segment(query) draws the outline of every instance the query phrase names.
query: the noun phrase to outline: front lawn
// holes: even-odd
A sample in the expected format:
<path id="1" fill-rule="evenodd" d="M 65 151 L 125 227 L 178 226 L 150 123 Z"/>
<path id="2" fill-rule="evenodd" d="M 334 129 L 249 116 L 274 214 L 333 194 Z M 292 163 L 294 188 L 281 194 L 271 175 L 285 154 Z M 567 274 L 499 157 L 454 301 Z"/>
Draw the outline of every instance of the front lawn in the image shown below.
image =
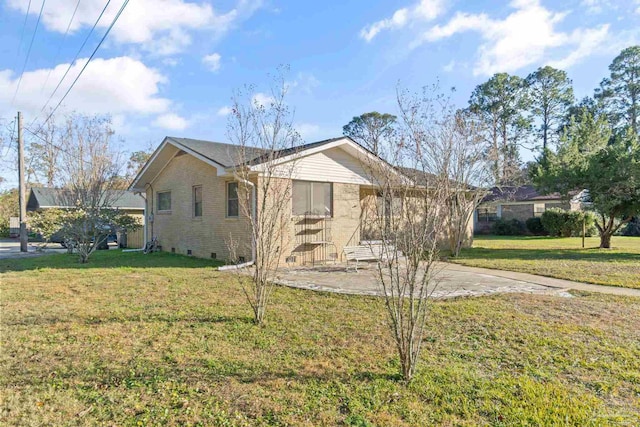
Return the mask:
<path id="1" fill-rule="evenodd" d="M 435 425 L 568 425 L 585 426 L 640 424 L 640 299 L 578 293 L 572 298 L 517 294 L 434 302 L 422 358 L 415 380 L 406 387 L 397 380 L 398 360 L 387 331 L 382 299 L 276 288 L 266 327 L 256 327 L 234 276 L 214 270 L 212 262 L 168 254 L 96 253 L 88 265 L 78 265 L 75 258 L 64 254 L 0 262 L 2 350 L 0 354 L 0 425 L 206 425 L 219 426 L 290 425 L 413 426 Z"/>
<path id="2" fill-rule="evenodd" d="M 617 236 L 612 237 L 612 249 L 598 249 L 599 237 L 586 238 L 585 250 L 581 246 L 581 238 L 519 237 L 493 236 L 476 236 L 472 248 L 463 250 L 459 258 L 449 260 L 464 265 L 530 273 L 582 282 L 636 288 L 640 288 L 640 238 Z"/>

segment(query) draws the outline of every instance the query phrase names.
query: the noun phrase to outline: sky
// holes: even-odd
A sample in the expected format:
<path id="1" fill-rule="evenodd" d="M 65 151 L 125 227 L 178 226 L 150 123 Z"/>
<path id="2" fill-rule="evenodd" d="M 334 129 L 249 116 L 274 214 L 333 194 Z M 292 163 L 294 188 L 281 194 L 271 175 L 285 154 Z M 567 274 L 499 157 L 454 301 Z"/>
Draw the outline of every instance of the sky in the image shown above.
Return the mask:
<path id="1" fill-rule="evenodd" d="M 251 84 L 258 99 L 266 99 L 273 74 L 283 65 L 287 66 L 288 103 L 294 112 L 294 123 L 306 143 L 339 135 L 352 117 L 370 111 L 397 113 L 395 93 L 398 85 L 413 91 L 438 82 L 443 89 L 456 88 L 452 100 L 465 107 L 472 89 L 499 71 L 524 76 L 545 64 L 566 70 L 573 81 L 576 97 L 589 96 L 608 73 L 608 65 L 623 48 L 640 43 L 640 0 L 515 0 L 510 2 L 446 0 L 326 1 L 320 2 L 272 0 L 131 0 L 59 109 L 61 113 L 73 110 L 88 114 L 110 114 L 124 149 L 130 152 L 159 144 L 166 135 L 224 141 L 232 91 Z M 0 0 L 0 125 L 10 129 L 17 111 L 23 111 L 25 125 L 35 130 L 47 117 L 46 111 L 56 106 L 92 53 L 123 4 L 122 0 L 95 0 Z M 0 173 L 6 180 L 4 187 L 16 186 L 15 172 L 9 167 L 16 152 L 4 150 Z M 103 9 L 103 16 L 91 30 Z M 533 155 L 522 153 L 525 160 Z"/>

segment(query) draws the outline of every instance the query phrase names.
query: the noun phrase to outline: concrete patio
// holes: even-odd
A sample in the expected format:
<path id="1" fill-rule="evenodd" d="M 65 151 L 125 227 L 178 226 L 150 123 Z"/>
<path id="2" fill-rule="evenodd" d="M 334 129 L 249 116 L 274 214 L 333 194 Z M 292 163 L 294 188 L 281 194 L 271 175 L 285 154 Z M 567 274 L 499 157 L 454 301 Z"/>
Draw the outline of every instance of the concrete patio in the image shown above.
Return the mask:
<path id="1" fill-rule="evenodd" d="M 437 285 L 428 289 L 433 298 L 447 298 L 467 296 L 484 296 L 499 293 L 528 293 L 551 294 L 567 297 L 571 296 L 565 286 L 558 286 L 548 285 L 491 274 L 485 272 L 471 271 L 467 268 L 447 263 L 442 263 L 437 266 L 439 272 L 437 276 Z M 281 270 L 276 281 L 280 285 L 303 289 L 349 294 L 379 296 L 384 295 L 378 283 L 377 268 L 375 264 L 368 264 L 358 268 L 358 272 L 351 270 L 347 271 L 345 263 L 325 266 L 288 268 Z"/>

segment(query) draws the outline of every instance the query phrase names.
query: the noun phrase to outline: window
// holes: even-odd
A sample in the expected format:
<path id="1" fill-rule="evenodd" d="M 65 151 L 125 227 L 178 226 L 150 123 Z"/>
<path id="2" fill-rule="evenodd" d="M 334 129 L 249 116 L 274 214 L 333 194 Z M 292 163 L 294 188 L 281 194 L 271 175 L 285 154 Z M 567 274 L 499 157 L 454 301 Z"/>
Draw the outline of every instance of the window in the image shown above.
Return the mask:
<path id="1" fill-rule="evenodd" d="M 238 186 L 238 182 L 227 182 L 227 217 L 239 217 L 239 207 Z"/>
<path id="2" fill-rule="evenodd" d="M 166 192 L 161 192 L 157 193 L 157 210 L 161 212 L 164 211 L 171 211 L 171 192 L 169 191 L 164 191 Z"/>
<path id="3" fill-rule="evenodd" d="M 542 215 L 545 211 L 545 204 L 543 203 L 535 203 L 534 206 L 534 217 L 541 217 Z"/>
<path id="4" fill-rule="evenodd" d="M 498 220 L 497 211 L 497 206 L 487 206 L 485 207 L 481 207 L 477 209 L 477 216 L 479 222 L 492 222 Z"/>
<path id="5" fill-rule="evenodd" d="M 202 186 L 194 186 L 193 189 L 193 216 L 196 217 L 202 217 Z"/>
<path id="6" fill-rule="evenodd" d="M 308 214 L 322 216 L 332 216 L 333 212 L 332 205 L 332 183 L 327 183 L 304 181 L 299 181 L 293 180 L 293 215 L 303 215 Z"/>

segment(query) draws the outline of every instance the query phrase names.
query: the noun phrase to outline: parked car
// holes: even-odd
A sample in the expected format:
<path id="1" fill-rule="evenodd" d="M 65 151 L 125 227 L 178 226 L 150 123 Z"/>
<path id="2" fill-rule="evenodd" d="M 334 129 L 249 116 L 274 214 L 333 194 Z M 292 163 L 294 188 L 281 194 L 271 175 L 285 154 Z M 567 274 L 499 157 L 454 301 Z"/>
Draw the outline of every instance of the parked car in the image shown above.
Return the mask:
<path id="1" fill-rule="evenodd" d="M 108 243 L 117 243 L 117 235 L 116 231 L 114 227 L 106 224 L 105 229 L 105 233 L 107 233 L 107 239 L 102 243 L 98 249 L 108 249 Z M 66 248 L 67 244 L 66 240 L 61 232 L 55 232 L 51 237 L 49 241 L 52 243 L 59 243 L 62 247 Z"/>

